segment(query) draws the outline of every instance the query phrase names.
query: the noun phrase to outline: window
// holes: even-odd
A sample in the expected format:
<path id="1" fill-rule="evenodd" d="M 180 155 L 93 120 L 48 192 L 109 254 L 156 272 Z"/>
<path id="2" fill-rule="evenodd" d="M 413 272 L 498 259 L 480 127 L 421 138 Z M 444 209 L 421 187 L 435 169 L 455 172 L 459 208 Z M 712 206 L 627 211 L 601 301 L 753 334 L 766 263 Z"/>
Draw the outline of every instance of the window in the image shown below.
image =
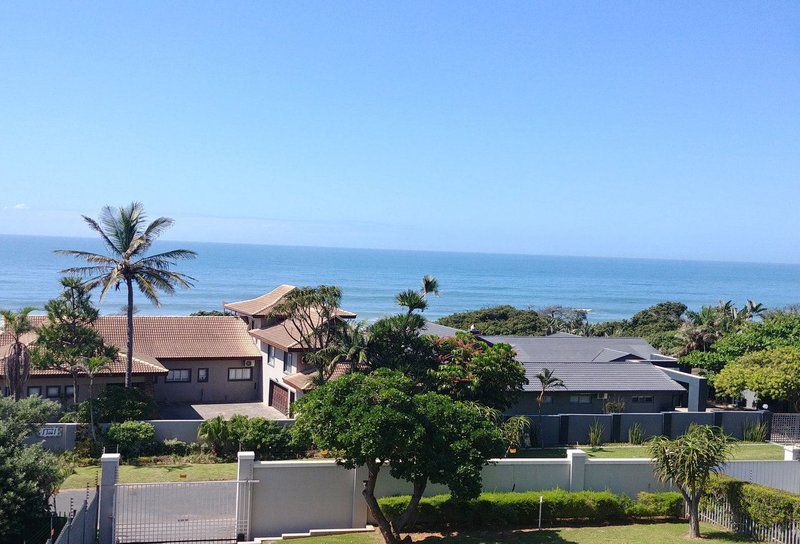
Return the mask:
<path id="1" fill-rule="evenodd" d="M 543 404 L 551 404 L 553 401 L 553 397 L 550 395 L 545 395 L 543 398 Z"/>
<path id="2" fill-rule="evenodd" d="M 242 367 L 240 368 L 228 368 L 228 381 L 252 381 L 252 367 Z"/>
<path id="3" fill-rule="evenodd" d="M 267 352 L 267 361 L 269 365 L 274 367 L 275 365 L 275 348 L 269 344 Z"/>
<path id="4" fill-rule="evenodd" d="M 61 394 L 61 386 L 46 386 L 46 397 L 49 399 L 55 399 L 60 398 Z"/>
<path id="5" fill-rule="evenodd" d="M 67 385 L 65 386 L 64 387 L 64 395 L 67 399 L 68 400 L 72 400 L 74 396 L 74 386 L 72 385 Z"/>
<path id="6" fill-rule="evenodd" d="M 632 398 L 632 402 L 635 403 L 639 404 L 644 403 L 653 403 L 654 399 L 652 395 L 644 395 L 640 396 L 633 396 Z"/>
<path id="7" fill-rule="evenodd" d="M 187 383 L 191 381 L 191 369 L 174 369 L 168 371 L 166 378 L 166 383 Z"/>
<path id="8" fill-rule="evenodd" d="M 199 368 L 198 371 L 197 378 L 197 382 L 208 382 L 209 370 L 208 368 Z"/>
<path id="9" fill-rule="evenodd" d="M 581 404 L 591 404 L 591 395 L 583 394 L 579 394 L 577 395 L 570 395 L 570 403 Z"/>
<path id="10" fill-rule="evenodd" d="M 29 386 L 27 389 L 27 396 L 30 397 L 35 395 L 37 396 L 41 396 L 42 390 L 43 389 L 39 386 Z"/>
<path id="11" fill-rule="evenodd" d="M 295 370 L 294 357 L 296 356 L 292 353 L 286 352 L 284 356 L 283 370 L 285 374 L 293 373 Z"/>

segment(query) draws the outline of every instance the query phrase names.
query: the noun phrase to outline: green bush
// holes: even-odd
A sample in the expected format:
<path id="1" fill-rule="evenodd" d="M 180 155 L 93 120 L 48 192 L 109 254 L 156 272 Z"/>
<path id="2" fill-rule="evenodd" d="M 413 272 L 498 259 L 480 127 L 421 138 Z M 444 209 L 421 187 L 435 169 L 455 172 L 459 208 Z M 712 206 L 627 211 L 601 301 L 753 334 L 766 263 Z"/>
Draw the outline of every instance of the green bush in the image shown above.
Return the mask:
<path id="1" fill-rule="evenodd" d="M 296 458 L 303 451 L 303 447 L 294 443 L 289 429 L 278 424 L 274 421 L 259 417 L 250 418 L 240 415 L 236 415 L 227 421 L 220 416 L 203 422 L 198 429 L 198 439 L 201 444 L 211 450 L 213 454 L 223 458 L 231 459 L 235 457 L 238 451 L 254 451 L 258 460 L 275 460 Z"/>
<path id="2" fill-rule="evenodd" d="M 628 440 L 629 444 L 636 445 L 641 445 L 644 441 L 643 433 L 643 429 L 641 424 L 637 422 L 632 424 L 629 428 L 628 433 Z"/>
<path id="3" fill-rule="evenodd" d="M 645 518 L 681 518 L 683 513 L 683 504 L 679 493 L 642 493 L 636 501 L 622 495 L 617 495 L 607 491 L 591 491 L 571 492 L 558 489 L 538 492 L 482 493 L 477 499 L 466 501 L 457 501 L 449 495 L 439 495 L 421 499 L 413 528 L 417 530 L 434 530 L 481 527 L 529 527 L 538 525 L 540 495 L 543 497 L 542 512 L 542 523 L 549 525 L 564 521 L 597 523 L 606 522 L 617 522 Z M 389 517 L 394 517 L 404 510 L 409 500 L 408 496 L 385 497 L 378 501 L 382 509 Z"/>
<path id="4" fill-rule="evenodd" d="M 155 448 L 155 430 L 152 424 L 141 421 L 127 421 L 122 423 L 113 423 L 108 430 L 106 437 L 110 444 L 118 447 L 118 451 L 127 459 L 132 459 L 144 455 L 152 454 Z"/>
<path id="5" fill-rule="evenodd" d="M 748 421 L 743 427 L 743 442 L 766 442 L 768 435 L 768 426 L 766 422 L 760 422 Z"/>
<path id="6" fill-rule="evenodd" d="M 599 421 L 595 420 L 589 428 L 588 433 L 589 443 L 592 448 L 600 448 L 603 444 L 603 435 L 605 428 Z"/>
<path id="7" fill-rule="evenodd" d="M 706 491 L 707 497 L 722 498 L 727 500 L 735 514 L 748 516 L 759 525 L 770 525 L 778 523 L 796 522 L 800 521 L 800 496 L 761 485 L 740 481 L 724 475 L 714 475 L 710 478 Z"/>
<path id="8" fill-rule="evenodd" d="M 92 402 L 95 423 L 112 423 L 128 421 L 136 421 L 155 418 L 156 412 L 156 406 L 151 396 L 137 388 L 127 388 L 112 386 L 103 389 Z M 84 423 L 89 423 L 89 400 L 80 403 L 77 412 L 77 421 Z"/>
<path id="9" fill-rule="evenodd" d="M 192 448 L 191 445 L 186 442 L 176 439 L 166 439 L 161 444 L 160 450 L 166 455 L 186 456 L 190 453 Z"/>

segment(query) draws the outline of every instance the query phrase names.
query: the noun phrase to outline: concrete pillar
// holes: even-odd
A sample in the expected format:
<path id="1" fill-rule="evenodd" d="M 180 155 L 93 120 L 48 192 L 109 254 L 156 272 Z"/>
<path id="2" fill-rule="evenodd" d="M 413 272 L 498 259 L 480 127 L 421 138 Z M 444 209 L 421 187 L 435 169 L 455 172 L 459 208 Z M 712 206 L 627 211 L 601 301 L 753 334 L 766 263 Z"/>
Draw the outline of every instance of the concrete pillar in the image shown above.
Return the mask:
<path id="1" fill-rule="evenodd" d="M 251 539 L 250 530 L 250 520 L 252 513 L 252 491 L 250 481 L 254 480 L 254 475 L 255 453 L 251 451 L 240 451 L 237 455 L 237 474 L 236 515 L 237 524 L 242 520 L 249 520 L 246 525 L 247 530 L 237 526 L 237 541 L 248 541 Z"/>
<path id="2" fill-rule="evenodd" d="M 117 453 L 107 453 L 102 455 L 101 460 L 101 472 L 99 506 L 98 519 L 99 517 L 99 544 L 113 544 L 114 540 L 114 516 L 115 494 L 115 486 L 117 482 L 119 466 L 121 456 Z"/>
<path id="3" fill-rule="evenodd" d="M 353 470 L 354 481 L 353 482 L 353 499 L 352 506 L 351 527 L 356 528 L 363 528 L 367 525 L 368 513 L 368 508 L 363 496 L 364 483 L 368 477 L 368 471 L 364 465 Z"/>
<path id="4" fill-rule="evenodd" d="M 585 468 L 587 457 L 586 453 L 579 449 L 567 449 L 567 458 L 570 464 L 570 486 L 569 491 L 573 492 L 578 491 L 583 491 L 585 483 Z"/>
<path id="5" fill-rule="evenodd" d="M 784 461 L 800 461 L 800 446 L 791 445 L 793 446 L 784 446 Z"/>

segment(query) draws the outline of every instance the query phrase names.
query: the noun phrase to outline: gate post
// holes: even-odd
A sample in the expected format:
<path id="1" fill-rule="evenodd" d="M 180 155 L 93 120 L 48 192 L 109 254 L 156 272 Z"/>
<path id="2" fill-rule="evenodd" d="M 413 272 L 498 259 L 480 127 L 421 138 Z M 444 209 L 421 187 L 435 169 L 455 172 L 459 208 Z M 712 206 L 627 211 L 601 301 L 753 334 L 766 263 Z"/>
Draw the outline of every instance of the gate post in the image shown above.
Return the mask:
<path id="1" fill-rule="evenodd" d="M 118 453 L 104 453 L 101 458 L 101 479 L 98 516 L 99 520 L 99 544 L 113 544 L 114 538 L 114 526 L 115 486 L 117 482 L 119 464 L 121 455 Z"/>
<path id="2" fill-rule="evenodd" d="M 567 449 L 567 456 L 570 466 L 570 477 L 569 490 L 570 492 L 583 491 L 585 487 L 585 468 L 587 457 L 586 453 L 579 449 Z"/>
<path id="3" fill-rule="evenodd" d="M 237 455 L 237 473 L 235 517 L 236 523 L 236 533 L 237 540 L 250 540 L 250 528 L 252 489 L 252 482 L 254 475 L 255 453 L 251 451 L 240 451 Z"/>

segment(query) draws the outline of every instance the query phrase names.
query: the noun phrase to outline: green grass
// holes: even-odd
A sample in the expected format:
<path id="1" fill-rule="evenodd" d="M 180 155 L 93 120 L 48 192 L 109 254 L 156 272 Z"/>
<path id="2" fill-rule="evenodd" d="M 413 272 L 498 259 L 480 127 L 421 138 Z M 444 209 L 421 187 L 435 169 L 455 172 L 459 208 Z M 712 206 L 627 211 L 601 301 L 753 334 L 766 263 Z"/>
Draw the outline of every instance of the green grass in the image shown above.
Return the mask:
<path id="1" fill-rule="evenodd" d="M 685 544 L 692 541 L 687 538 L 688 523 L 660 523 L 658 524 L 638 524 L 618 526 L 548 529 L 540 531 L 530 530 L 506 531 L 479 531 L 448 535 L 413 535 L 414 541 L 429 544 L 641 544 Z M 298 544 L 379 544 L 383 542 L 378 533 L 370 534 L 357 534 L 307 538 L 298 540 Z M 708 525 L 703 525 L 701 531 L 704 537 L 700 542 L 704 544 L 720 544 L 749 541 L 746 537 L 730 533 Z"/>
<path id="2" fill-rule="evenodd" d="M 209 463 L 207 464 L 190 464 L 139 466 L 121 465 L 119 472 L 119 483 L 141 483 L 183 481 L 229 480 L 236 479 L 237 463 Z M 88 485 L 93 487 L 100 476 L 100 467 L 96 466 L 76 467 L 75 472 L 66 479 L 60 489 L 83 489 Z M 187 476 L 183 479 L 181 475 Z"/>
<path id="3" fill-rule="evenodd" d="M 733 460 L 782 460 L 784 452 L 781 446 L 773 444 L 740 443 L 733 446 Z M 647 446 L 633 446 L 625 444 L 609 444 L 593 450 L 590 446 L 582 445 L 578 447 L 586 451 L 588 458 L 639 458 L 648 457 Z M 514 458 L 561 458 L 566 457 L 566 448 L 546 448 L 544 449 L 536 449 L 522 450 L 517 453 L 508 456 Z"/>

